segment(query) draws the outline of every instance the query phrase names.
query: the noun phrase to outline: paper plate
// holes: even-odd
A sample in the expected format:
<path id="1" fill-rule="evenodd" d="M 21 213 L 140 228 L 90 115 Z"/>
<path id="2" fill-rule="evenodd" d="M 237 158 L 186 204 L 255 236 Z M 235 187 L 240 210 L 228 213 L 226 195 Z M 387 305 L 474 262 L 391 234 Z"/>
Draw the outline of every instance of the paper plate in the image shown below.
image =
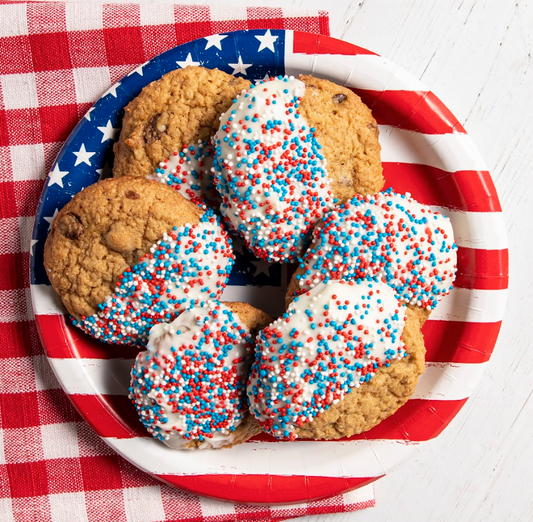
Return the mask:
<path id="1" fill-rule="evenodd" d="M 43 191 L 33 234 L 31 289 L 37 323 L 49 361 L 66 393 L 92 428 L 121 455 L 143 470 L 167 482 L 193 492 L 231 501 L 269 504 L 308 501 L 348 491 L 383 477 L 419 445 L 438 436 L 462 407 L 479 380 L 495 345 L 505 306 L 508 271 L 506 235 L 497 194 L 487 168 L 461 124 L 432 92 L 403 70 L 370 51 L 336 39 L 299 32 L 254 30 L 211 36 L 174 48 L 146 63 L 112 86 L 77 125 L 59 154 Z M 58 210 L 77 193 L 110 170 L 114 130 L 119 128 L 125 105 L 140 92 L 141 88 L 169 71 L 187 65 L 200 65 L 259 80 L 268 75 L 309 73 L 351 87 L 372 110 L 379 126 L 386 185 L 400 192 L 410 192 L 416 200 L 437 208 L 451 218 L 458 247 L 458 272 L 455 289 L 438 306 L 423 329 L 427 348 L 427 368 L 413 397 L 398 412 L 367 433 L 347 440 L 279 442 L 264 436 L 230 450 L 189 452 L 172 451 L 146 434 L 126 396 L 131 364 L 135 355 L 133 350 L 102 345 L 71 325 L 48 282 L 43 266 L 43 246 L 51 223 Z M 286 268 L 251 259 L 237 248 L 237 261 L 224 300 L 246 300 L 274 314 L 283 309 L 283 287 L 287 278 Z"/>

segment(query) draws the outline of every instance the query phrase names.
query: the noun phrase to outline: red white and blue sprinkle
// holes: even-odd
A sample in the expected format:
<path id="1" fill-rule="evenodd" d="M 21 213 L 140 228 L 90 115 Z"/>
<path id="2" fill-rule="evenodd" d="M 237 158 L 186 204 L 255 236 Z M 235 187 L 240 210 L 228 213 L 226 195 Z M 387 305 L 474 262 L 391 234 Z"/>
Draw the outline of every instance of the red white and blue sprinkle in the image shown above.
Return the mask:
<path id="1" fill-rule="evenodd" d="M 229 110 L 221 118 L 221 126 L 214 138 L 215 150 L 214 168 L 215 172 L 215 184 L 222 197 L 221 214 L 229 224 L 243 239 L 256 256 L 264 260 L 288 262 L 295 261 L 307 245 L 308 235 L 327 209 L 331 208 L 335 203 L 326 169 L 326 162 L 316 137 L 314 128 L 310 127 L 298 111 L 300 101 L 305 91 L 305 83 L 292 77 L 278 77 L 255 85 L 240 95 Z"/>
<path id="2" fill-rule="evenodd" d="M 210 141 L 199 141 L 195 144 L 184 144 L 180 151 L 176 151 L 168 158 L 161 162 L 153 174 L 147 178 L 163 183 L 172 187 L 189 200 L 197 204 L 218 208 L 220 204 L 220 197 L 214 185 L 214 175 L 212 171 L 214 147 Z"/>
<path id="3" fill-rule="evenodd" d="M 401 337 L 405 323 L 405 307 L 395 298 L 393 290 L 382 281 L 361 279 L 353 281 L 333 281 L 319 284 L 306 293 L 294 299 L 285 314 L 259 333 L 255 350 L 255 359 L 247 386 L 250 410 L 264 430 L 277 438 L 293 440 L 297 437 L 296 430 L 341 400 L 353 389 L 370 380 L 381 366 L 388 366 L 391 360 L 406 357 L 406 352 Z"/>
<path id="4" fill-rule="evenodd" d="M 235 431 L 248 408 L 246 396 L 246 382 L 248 365 L 252 354 L 250 333 L 234 313 L 221 303 L 210 300 L 201 307 L 195 307 L 185 311 L 170 324 L 164 323 L 155 326 L 150 333 L 147 350 L 138 355 L 131 373 L 130 398 L 134 403 L 143 424 L 153 436 L 175 449 L 185 449 L 193 441 L 199 441 L 199 448 L 217 448 L 232 444 Z"/>
<path id="5" fill-rule="evenodd" d="M 198 224 L 176 227 L 159 241 L 140 259 L 139 263 L 123 272 L 116 285 L 115 292 L 99 305 L 99 311 L 91 316 L 83 316 L 79 319 L 72 318 L 73 323 L 87 333 L 105 342 L 145 346 L 151 328 L 158 323 L 172 320 L 182 311 L 194 304 L 201 305 L 211 299 L 219 299 L 227 283 L 234 260 L 230 239 L 212 210 L 206 210 Z"/>
<path id="6" fill-rule="evenodd" d="M 405 302 L 431 310 L 436 306 L 439 300 L 450 292 L 455 278 L 457 255 L 451 223 L 448 218 L 411 199 L 409 194 L 403 195 L 388 190 L 371 196 L 355 196 L 352 200 L 329 211 L 324 220 L 313 232 L 313 242 L 301 261 L 301 266 L 306 272 L 296 276 L 302 292 L 321 282 L 339 279 L 347 280 L 368 277 L 380 277 L 394 289 L 397 298 Z"/>

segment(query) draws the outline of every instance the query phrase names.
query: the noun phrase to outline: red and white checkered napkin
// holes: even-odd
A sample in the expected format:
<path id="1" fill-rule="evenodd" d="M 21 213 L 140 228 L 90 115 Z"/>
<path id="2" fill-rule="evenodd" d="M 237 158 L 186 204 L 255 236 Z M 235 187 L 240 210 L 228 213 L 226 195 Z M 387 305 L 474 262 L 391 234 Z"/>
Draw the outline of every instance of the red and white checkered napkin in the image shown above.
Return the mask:
<path id="1" fill-rule="evenodd" d="M 224 503 L 203 498 L 172 488 L 139 471 L 115 453 L 95 435 L 73 408 L 51 371 L 37 333 L 29 296 L 29 258 L 33 218 L 46 175 L 63 142 L 86 111 L 112 84 L 141 63 L 178 44 L 214 33 L 247 28 L 293 29 L 329 34 L 327 13 L 261 8 L 160 5 L 112 5 L 47 3 L 0 3 L 0 420 L 0 520 L 22 522 L 33 520 L 58 522 L 191 521 L 276 520 L 310 514 L 351 511 L 375 505 L 372 486 L 341 496 L 318 502 L 285 507 L 254 507 Z"/>

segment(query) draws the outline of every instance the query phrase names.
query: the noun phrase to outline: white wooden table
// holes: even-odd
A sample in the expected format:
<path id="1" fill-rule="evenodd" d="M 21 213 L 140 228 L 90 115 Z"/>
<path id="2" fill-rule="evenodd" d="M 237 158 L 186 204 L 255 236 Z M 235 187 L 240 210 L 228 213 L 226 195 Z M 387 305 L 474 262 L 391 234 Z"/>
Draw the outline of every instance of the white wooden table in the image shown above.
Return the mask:
<path id="1" fill-rule="evenodd" d="M 491 363 L 476 391 L 459 414 L 438 439 L 421 447 L 414 459 L 376 483 L 376 508 L 357 513 L 306 518 L 306 522 L 462 521 L 533 521 L 533 446 L 530 433 L 533 422 L 533 353 L 531 310 L 533 306 L 533 291 L 530 265 L 532 256 L 533 190 L 532 166 L 533 158 L 533 66 L 533 4 L 519 1 L 481 1 L 367 0 L 322 4 L 330 10 L 331 35 L 371 49 L 400 65 L 427 84 L 444 102 L 464 125 L 488 164 L 497 188 L 504 211 L 509 237 L 511 276 L 507 313 Z M 292 5 L 321 6 L 321 1 L 295 1 Z"/>
<path id="2" fill-rule="evenodd" d="M 400 65 L 429 86 L 457 116 L 477 145 L 489 166 L 500 196 L 508 229 L 511 261 L 511 277 L 507 313 L 491 363 L 476 391 L 452 423 L 438 439 L 422 446 L 412 460 L 376 483 L 377 507 L 360 512 L 302 518 L 302 522 L 468 521 L 533 522 L 533 445 L 530 441 L 533 424 L 533 356 L 532 325 L 533 293 L 532 285 L 533 259 L 533 130 L 533 3 L 521 0 L 362 0 L 358 2 L 342 0 L 186 0 L 191 4 L 231 5 L 240 4 L 328 9 L 330 13 L 331 35 L 370 49 Z"/>

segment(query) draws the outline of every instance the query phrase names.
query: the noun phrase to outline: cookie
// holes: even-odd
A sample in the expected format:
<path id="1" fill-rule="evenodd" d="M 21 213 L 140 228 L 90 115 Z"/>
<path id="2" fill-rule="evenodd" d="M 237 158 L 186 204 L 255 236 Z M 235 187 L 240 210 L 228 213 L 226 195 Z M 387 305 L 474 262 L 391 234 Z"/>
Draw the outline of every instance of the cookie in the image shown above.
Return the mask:
<path id="1" fill-rule="evenodd" d="M 62 299 L 75 324 L 88 333 L 105 341 L 123 344 L 143 344 L 152 325 L 170 319 L 192 303 L 220 297 L 229 276 L 234 258 L 227 234 L 222 229 L 212 211 L 205 212 L 170 188 L 142 178 L 123 177 L 100 181 L 77 194 L 56 216 L 45 245 L 44 260 L 47 273 L 53 287 Z"/>
<path id="2" fill-rule="evenodd" d="M 162 323 L 152 329 L 148 343 L 148 350 L 139 354 L 133 367 L 131 377 L 130 396 L 144 425 L 152 435 L 174 449 L 215 449 L 227 447 L 243 442 L 261 430 L 249 415 L 246 399 L 246 381 L 251 361 L 253 334 L 271 320 L 267 315 L 245 303 L 221 303 L 211 300 L 201 306 L 194 307 L 185 311 L 171 323 Z"/>
<path id="3" fill-rule="evenodd" d="M 354 92 L 327 80 L 316 78 L 310 75 L 300 75 L 299 79 L 305 84 L 305 94 L 300 103 L 299 111 L 306 120 L 315 130 L 315 135 L 322 148 L 322 152 L 327 160 L 327 169 L 331 182 L 332 192 L 340 204 L 357 194 L 373 194 L 382 190 L 384 183 L 380 154 L 379 133 L 377 124 L 370 110 Z"/>
<path id="4" fill-rule="evenodd" d="M 320 282 L 342 279 L 346 280 L 369 277 L 380 277 L 393 288 L 398 298 L 406 303 L 429 311 L 433 310 L 441 299 L 451 291 L 455 277 L 457 258 L 457 247 L 454 241 L 453 229 L 449 219 L 412 199 L 409 194 L 398 194 L 390 190 L 370 196 L 357 196 L 326 214 L 323 221 L 313 230 L 313 242 L 302 258 L 299 268 L 293 276 L 286 295 L 295 295 L 305 291 Z"/>
<path id="5" fill-rule="evenodd" d="M 197 162 L 209 157 L 208 142 L 218 129 L 220 115 L 225 112 L 239 93 L 250 85 L 244 78 L 237 78 L 216 69 L 211 70 L 200 67 L 189 67 L 169 72 L 160 79 L 147 85 L 136 98 L 127 105 L 119 139 L 114 146 L 115 157 L 113 171 L 115 177 L 128 175 L 142 177 L 153 176 L 158 179 L 156 171 L 163 161 L 163 168 L 171 157 L 184 158 L 184 163 L 196 161 L 197 176 L 201 175 Z M 183 195 L 189 199 L 187 192 L 189 185 L 181 186 L 182 178 L 179 173 L 172 179 L 166 178 L 161 180 L 183 189 Z M 195 169 L 189 166 L 189 171 Z"/>
<path id="6" fill-rule="evenodd" d="M 359 279 L 354 281 L 332 281 L 320 283 L 293 301 L 283 316 L 261 331 L 257 338 L 255 360 L 248 383 L 250 410 L 263 429 L 277 438 L 293 440 L 300 436 L 316 438 L 337 438 L 354 434 L 356 429 L 367 429 L 395 411 L 413 392 L 419 375 L 424 371 L 424 347 L 419 323 L 410 312 L 408 321 L 406 307 L 399 302 L 388 285 L 378 280 Z M 352 419 L 340 417 L 345 413 L 351 415 L 360 404 L 362 410 Z M 334 433 L 331 424 L 346 427 L 343 433 Z M 356 403 L 350 398 L 353 394 L 362 394 Z M 365 391 L 376 377 L 378 384 Z M 361 416 L 369 422 L 366 426 L 361 423 Z M 383 372 L 390 377 L 379 377 Z"/>
<path id="7" fill-rule="evenodd" d="M 381 189 L 383 182 L 377 134 L 369 128 L 375 124 L 369 111 L 354 93 L 329 82 L 305 76 L 298 79 L 291 77 L 280 77 L 257 83 L 238 97 L 233 105 L 221 116 L 221 125 L 214 138 L 215 150 L 215 185 L 222 197 L 221 214 L 230 227 L 241 236 L 256 256 L 267 261 L 294 262 L 304 251 L 310 234 L 316 224 L 329 209 L 360 191 L 366 193 Z"/>
<path id="8" fill-rule="evenodd" d="M 371 380 L 358 388 L 353 390 L 340 402 L 331 406 L 318 417 L 296 430 L 298 437 L 314 439 L 335 439 L 352 436 L 369 430 L 394 413 L 413 395 L 420 376 L 425 372 L 425 347 L 417 312 L 412 310 L 408 307 L 406 311 L 407 318 L 402 335 L 407 356 L 399 360 L 392 361 L 389 367 L 383 367 L 379 369 Z"/>

